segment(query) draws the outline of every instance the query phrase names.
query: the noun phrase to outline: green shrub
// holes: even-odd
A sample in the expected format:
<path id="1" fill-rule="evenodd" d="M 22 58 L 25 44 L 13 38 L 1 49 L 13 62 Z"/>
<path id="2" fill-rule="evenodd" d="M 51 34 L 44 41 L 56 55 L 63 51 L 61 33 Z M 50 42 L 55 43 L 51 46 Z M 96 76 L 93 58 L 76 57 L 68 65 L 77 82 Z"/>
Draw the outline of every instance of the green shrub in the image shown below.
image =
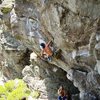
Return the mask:
<path id="1" fill-rule="evenodd" d="M 34 90 L 31 94 L 32 97 L 36 99 L 38 99 L 40 95 L 40 92 L 36 90 Z"/>
<path id="2" fill-rule="evenodd" d="M 23 87 L 27 87 L 26 83 L 22 80 L 20 79 L 15 79 L 14 82 L 15 80 L 15 84 L 17 88 L 21 87 L 25 88 Z"/>
<path id="3" fill-rule="evenodd" d="M 7 92 L 5 87 L 4 86 L 0 86 L 0 100 L 6 100 L 6 98 L 8 94 L 8 92 Z"/>
<path id="4" fill-rule="evenodd" d="M 30 95 L 26 93 L 26 89 L 21 87 L 19 88 L 18 88 L 13 91 L 8 95 L 7 100 L 19 100 L 24 97 L 28 97 Z"/>
<path id="5" fill-rule="evenodd" d="M 16 79 L 14 80 L 10 80 L 3 85 L 5 86 L 0 86 L 0 100 L 21 100 L 21 98 L 26 97 L 28 97 L 29 96 L 31 92 L 30 89 L 29 89 L 24 81 L 20 79 Z"/>
<path id="6" fill-rule="evenodd" d="M 0 100 L 7 100 L 4 98 L 0 98 Z"/>
<path id="7" fill-rule="evenodd" d="M 5 94 L 6 90 L 7 89 L 3 86 L 0 86 L 0 96 L 4 94 Z"/>
<path id="8" fill-rule="evenodd" d="M 4 84 L 6 85 L 4 85 L 7 91 L 10 92 L 14 89 L 15 83 L 13 80 L 11 80 L 6 83 Z"/>

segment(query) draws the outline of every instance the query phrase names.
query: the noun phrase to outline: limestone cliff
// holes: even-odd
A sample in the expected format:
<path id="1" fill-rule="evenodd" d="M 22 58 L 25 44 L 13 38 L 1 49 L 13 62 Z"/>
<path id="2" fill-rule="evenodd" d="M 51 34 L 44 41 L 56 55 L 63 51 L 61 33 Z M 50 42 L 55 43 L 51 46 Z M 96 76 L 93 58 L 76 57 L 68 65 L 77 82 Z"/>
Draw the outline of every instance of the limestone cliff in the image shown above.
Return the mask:
<path id="1" fill-rule="evenodd" d="M 69 90 L 72 94 L 73 100 L 77 97 L 73 94 L 80 94 L 76 100 L 99 100 L 100 98 L 100 56 L 100 17 L 100 0 L 0 0 L 0 61 L 0 69 L 2 78 L 12 79 L 17 78 L 15 77 L 22 78 L 29 85 L 31 89 L 38 89 L 41 93 L 40 99 L 46 100 L 44 99 L 52 100 L 56 100 L 57 96 L 57 89 L 61 83 L 67 88 L 65 89 Z M 40 42 L 46 42 L 50 41 L 51 39 L 53 43 L 52 45 L 55 50 L 61 49 L 61 53 L 57 56 L 53 56 L 51 62 L 47 62 L 40 58 Z M 36 61 L 32 60 L 30 54 L 34 51 L 38 57 Z"/>

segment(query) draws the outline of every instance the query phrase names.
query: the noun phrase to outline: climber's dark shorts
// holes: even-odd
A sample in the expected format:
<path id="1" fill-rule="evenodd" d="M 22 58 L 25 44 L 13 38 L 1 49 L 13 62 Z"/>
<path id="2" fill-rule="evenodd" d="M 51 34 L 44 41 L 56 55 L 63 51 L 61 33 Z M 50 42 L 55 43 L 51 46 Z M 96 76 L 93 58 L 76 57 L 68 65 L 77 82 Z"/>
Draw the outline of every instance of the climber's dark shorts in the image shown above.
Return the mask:
<path id="1" fill-rule="evenodd" d="M 59 100 L 67 100 L 67 97 L 65 96 L 61 97 L 63 96 L 59 96 L 58 99 Z"/>

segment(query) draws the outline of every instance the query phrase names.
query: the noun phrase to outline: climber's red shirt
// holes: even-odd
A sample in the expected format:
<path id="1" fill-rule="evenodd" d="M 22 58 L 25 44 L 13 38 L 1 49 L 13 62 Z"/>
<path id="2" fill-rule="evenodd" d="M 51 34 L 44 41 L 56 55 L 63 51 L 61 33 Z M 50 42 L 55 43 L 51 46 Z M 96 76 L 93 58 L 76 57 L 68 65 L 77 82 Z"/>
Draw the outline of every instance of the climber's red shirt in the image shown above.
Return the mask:
<path id="1" fill-rule="evenodd" d="M 43 50 L 43 53 L 45 53 L 49 56 L 52 56 L 53 54 L 53 53 L 49 46 L 48 47 L 48 43 Z"/>
<path id="2" fill-rule="evenodd" d="M 65 90 L 59 89 L 58 92 L 59 96 L 63 96 L 62 97 L 66 95 Z"/>

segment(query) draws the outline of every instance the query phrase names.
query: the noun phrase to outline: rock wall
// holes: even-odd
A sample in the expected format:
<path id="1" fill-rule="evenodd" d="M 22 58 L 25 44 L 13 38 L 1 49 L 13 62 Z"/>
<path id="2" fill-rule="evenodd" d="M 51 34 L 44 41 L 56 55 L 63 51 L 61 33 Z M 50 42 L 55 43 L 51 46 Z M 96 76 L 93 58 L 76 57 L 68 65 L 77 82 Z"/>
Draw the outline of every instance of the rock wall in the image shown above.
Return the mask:
<path id="1" fill-rule="evenodd" d="M 70 93 L 74 95 L 74 94 L 79 93 L 78 89 L 74 87 L 74 86 L 71 81 L 68 80 L 66 76 L 66 72 L 65 72 L 61 69 L 60 69 L 56 66 L 52 65 L 48 65 L 48 63 L 43 63 L 39 58 L 37 61 L 37 62 L 32 61 L 34 62 L 29 66 L 25 66 L 25 67 L 22 72 L 23 76 L 24 76 L 23 79 L 28 85 L 30 89 L 31 88 L 33 90 L 38 90 L 40 92 L 40 96 L 39 99 L 44 100 L 48 100 L 46 99 L 51 100 L 49 99 L 55 100 L 59 97 L 58 96 L 57 92 L 60 85 L 63 85 L 66 90 L 66 91 L 70 91 Z M 39 63 L 38 62 L 39 59 Z"/>
<path id="2" fill-rule="evenodd" d="M 1 63 L 0 61 L 1 68 L 5 76 L 9 79 L 19 77 L 23 78 L 21 73 L 23 69 L 26 65 L 30 66 L 31 62 L 29 61 L 30 59 L 30 55 L 33 51 L 40 57 L 40 52 L 41 50 L 39 44 L 40 46 L 41 41 L 47 42 L 50 40 L 54 41 L 53 42 L 53 47 L 56 49 L 61 49 L 61 54 L 59 58 L 55 57 L 53 57 L 51 62 L 47 64 L 46 63 L 48 62 L 42 61 L 39 57 L 39 60 L 37 64 L 39 65 L 39 66 L 43 64 L 44 67 L 40 66 L 43 71 L 48 65 L 48 71 L 49 69 L 49 65 L 51 67 L 57 66 L 60 71 L 60 67 L 63 71 L 60 73 L 64 76 L 63 72 L 64 70 L 67 74 L 68 72 L 67 76 L 79 90 L 80 92 L 80 97 L 79 95 L 80 100 L 95 100 L 96 98 L 100 99 L 100 90 L 99 92 L 100 85 L 100 81 L 99 83 L 100 77 L 99 53 L 100 35 L 100 15 L 99 11 L 100 7 L 100 1 L 98 0 L 9 0 L 2 0 L 0 7 L 0 59 L 2 59 Z M 57 74 L 57 75 L 52 72 L 54 76 L 59 81 L 53 83 L 61 82 L 60 81 L 60 75 Z M 41 80 L 48 78 L 45 73 L 41 76 L 44 78 Z M 56 93 L 56 96 L 52 94 L 52 98 L 54 98 L 58 95 Z M 55 87 L 58 87 L 58 84 L 55 84 Z M 50 74 L 50 78 L 52 78 L 52 74 Z M 33 81 L 35 76 L 33 74 Z M 33 69 L 35 68 L 32 69 L 33 73 L 34 73 Z M 40 61 L 41 63 L 40 65 L 39 63 Z M 93 82 L 95 79 L 95 83 Z M 52 82 L 50 82 L 51 86 Z M 34 87 L 34 83 L 32 86 Z M 54 93 L 57 91 L 53 89 L 55 91 Z M 45 77 L 42 76 L 44 75 Z"/>

